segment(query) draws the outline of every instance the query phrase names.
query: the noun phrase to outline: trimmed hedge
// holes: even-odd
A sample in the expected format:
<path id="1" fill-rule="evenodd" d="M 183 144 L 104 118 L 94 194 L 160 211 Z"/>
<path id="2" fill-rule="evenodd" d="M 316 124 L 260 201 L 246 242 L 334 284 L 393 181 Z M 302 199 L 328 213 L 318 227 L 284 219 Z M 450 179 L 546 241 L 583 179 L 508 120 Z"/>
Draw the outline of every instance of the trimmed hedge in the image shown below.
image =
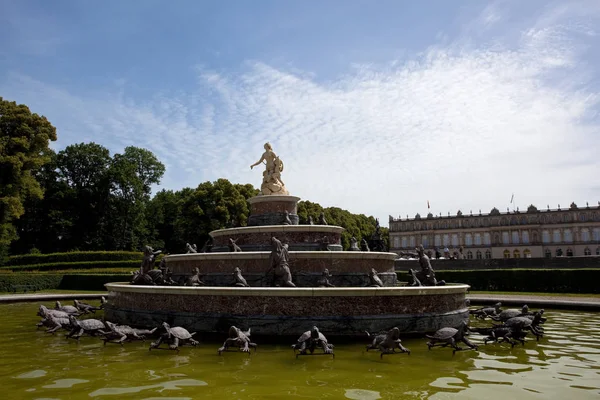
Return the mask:
<path id="1" fill-rule="evenodd" d="M 97 261 L 75 262 L 61 262 L 38 264 L 19 265 L 6 267 L 1 267 L 0 271 L 11 271 L 15 272 L 30 271 L 42 271 L 65 270 L 92 269 L 110 268 L 111 269 L 118 268 L 131 269 L 129 270 L 139 269 L 141 262 L 140 260 L 126 260 L 124 261 Z"/>
<path id="2" fill-rule="evenodd" d="M 34 286 L 39 290 L 51 289 L 72 290 L 91 290 L 100 291 L 105 290 L 104 284 L 111 282 L 126 282 L 131 279 L 131 275 L 127 274 L 99 274 L 95 275 L 75 274 L 69 274 L 65 275 L 53 274 L 22 273 L 14 274 L 0 274 L 0 292 L 10 292 L 12 285 L 29 285 Z"/>
<path id="3" fill-rule="evenodd" d="M 493 291 L 536 292 L 575 293 L 600 293 L 600 287 L 598 283 L 600 279 L 600 269 L 534 269 L 500 269 L 487 270 L 447 271 L 436 271 L 436 278 L 445 280 L 447 282 L 457 282 L 469 284 L 472 290 Z M 406 274 L 399 274 L 399 278 L 405 282 Z"/>
<path id="4" fill-rule="evenodd" d="M 29 254 L 10 256 L 5 266 L 15 266 L 40 264 L 63 263 L 102 261 L 115 261 L 136 260 L 140 264 L 143 257 L 142 252 L 120 251 L 81 251 L 77 252 L 56 253 L 44 254 Z"/>
<path id="5" fill-rule="evenodd" d="M 50 289 L 57 289 L 62 279 L 62 275 L 40 274 L 7 274 L 0 274 L 0 292 L 12 292 L 11 286 L 16 285 L 26 285 L 35 286 L 37 290 Z"/>

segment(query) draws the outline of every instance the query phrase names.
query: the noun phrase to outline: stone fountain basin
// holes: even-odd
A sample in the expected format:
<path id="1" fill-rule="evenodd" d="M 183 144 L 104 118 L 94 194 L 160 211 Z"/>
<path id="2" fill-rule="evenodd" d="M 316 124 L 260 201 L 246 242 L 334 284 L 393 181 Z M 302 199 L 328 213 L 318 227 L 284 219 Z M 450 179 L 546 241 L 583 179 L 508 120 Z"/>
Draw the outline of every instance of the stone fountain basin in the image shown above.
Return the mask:
<path id="1" fill-rule="evenodd" d="M 349 286 L 360 287 L 369 285 L 369 279 L 368 275 L 372 268 L 376 270 L 385 286 L 395 286 L 397 282 L 394 261 L 397 257 L 396 253 L 375 252 L 340 251 L 289 251 L 289 266 L 292 273 L 294 283 L 300 287 L 312 287 L 317 286 L 317 281 L 322 275 L 323 271 L 327 268 L 332 276 L 329 281 L 336 286 Z M 234 268 L 238 267 L 250 286 L 271 286 L 267 272 L 270 270 L 269 258 L 270 252 L 239 252 L 199 253 L 172 255 L 166 257 L 167 265 L 173 273 L 173 277 L 177 281 L 192 274 L 193 268 L 199 268 L 202 281 L 211 286 L 233 286 L 235 282 L 233 276 Z"/>
<path id="2" fill-rule="evenodd" d="M 231 325 L 252 329 L 253 335 L 286 335 L 295 336 L 316 324 L 326 335 L 365 337 L 364 331 L 377 332 L 397 326 L 403 334 L 420 334 L 433 331 L 446 326 L 458 326 L 461 321 L 468 321 L 469 313 L 464 301 L 469 285 L 460 284 L 437 287 L 317 288 L 187 287 L 136 286 L 125 283 L 110 283 L 105 285 L 109 293 L 109 301 L 105 309 L 106 319 L 121 324 L 149 327 L 158 326 L 165 320 L 172 326 L 182 326 L 197 332 L 226 332 Z"/>

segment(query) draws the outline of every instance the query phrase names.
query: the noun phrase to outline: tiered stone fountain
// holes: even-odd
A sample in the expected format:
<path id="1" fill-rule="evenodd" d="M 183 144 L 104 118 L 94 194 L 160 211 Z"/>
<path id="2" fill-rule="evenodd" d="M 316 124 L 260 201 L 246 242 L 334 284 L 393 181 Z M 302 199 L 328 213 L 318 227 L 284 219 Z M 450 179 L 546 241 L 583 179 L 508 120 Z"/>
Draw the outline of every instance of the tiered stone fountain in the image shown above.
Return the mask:
<path id="1" fill-rule="evenodd" d="M 213 243 L 212 252 L 174 255 L 166 256 L 166 263 L 176 282 L 198 268 L 205 286 L 196 287 L 178 286 L 145 286 L 116 283 L 107 284 L 109 303 L 105 310 L 107 319 L 124 324 L 144 326 L 159 326 L 163 321 L 199 332 L 226 332 L 231 325 L 252 328 L 253 335 L 295 335 L 317 324 L 325 334 L 346 336 L 363 335 L 365 330 L 375 332 L 397 326 L 404 333 L 420 333 L 434 331 L 444 326 L 458 326 L 461 321 L 468 320 L 468 311 L 464 301 L 468 285 L 452 285 L 429 287 L 415 287 L 397 286 L 397 277 L 394 267 L 395 253 L 367 251 L 342 251 L 341 240 L 342 227 L 326 225 L 298 225 L 297 208 L 298 197 L 289 195 L 281 179 L 282 163 L 267 143 L 263 156 L 257 164 L 267 161 L 260 195 L 250 199 L 251 213 L 247 227 L 216 230 L 210 233 Z M 295 287 L 272 287 L 271 255 L 271 237 L 275 237 L 289 248 L 289 267 Z M 233 273 L 237 267 L 251 287 L 236 287 Z M 331 275 L 327 280 L 336 287 L 318 287 L 326 268 Z M 374 270 L 384 286 L 374 286 L 369 274 Z M 243 251 L 229 251 L 233 242 Z"/>

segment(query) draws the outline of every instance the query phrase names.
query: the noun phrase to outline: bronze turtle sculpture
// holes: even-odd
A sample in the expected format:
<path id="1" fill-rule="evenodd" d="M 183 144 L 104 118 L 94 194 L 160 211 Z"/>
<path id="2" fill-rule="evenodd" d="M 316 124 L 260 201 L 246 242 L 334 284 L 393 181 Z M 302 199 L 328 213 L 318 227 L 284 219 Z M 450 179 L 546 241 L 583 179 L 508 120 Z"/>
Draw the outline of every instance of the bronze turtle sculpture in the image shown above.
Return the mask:
<path id="1" fill-rule="evenodd" d="M 172 327 L 167 323 L 163 321 L 163 326 L 167 332 L 160 336 L 157 342 L 151 343 L 149 350 L 158 348 L 163 341 L 171 342 L 168 349 L 172 350 L 179 351 L 179 346 L 180 342 L 182 343 L 187 342 L 194 346 L 198 346 L 199 342 L 191 338 L 196 332 L 191 333 L 183 327 Z"/>
<path id="2" fill-rule="evenodd" d="M 517 309 L 507 309 L 502 311 L 497 315 L 491 315 L 490 317 L 494 320 L 503 322 L 511 318 L 519 316 L 524 316 L 528 314 L 529 310 L 528 306 L 524 305 L 521 310 Z"/>
<path id="3" fill-rule="evenodd" d="M 99 331 L 104 337 L 104 346 L 108 342 L 117 343 L 123 345 L 124 341 L 139 340 L 143 340 L 146 338 L 142 335 L 139 335 L 136 330 L 126 325 L 118 325 L 113 323 L 109 321 L 105 321 L 105 325 L 108 331 L 103 330 Z"/>
<path id="4" fill-rule="evenodd" d="M 69 315 L 69 321 L 72 328 L 70 332 L 65 336 L 68 338 L 74 338 L 78 340 L 85 333 L 91 336 L 95 336 L 100 333 L 101 330 L 105 328 L 104 323 L 97 319 L 89 319 L 77 320 L 73 315 Z"/>
<path id="5" fill-rule="evenodd" d="M 329 344 L 325 336 L 319 330 L 317 326 L 313 326 L 313 328 L 303 333 L 298 339 L 296 344 L 292 345 L 294 352 L 298 351 L 299 353 L 296 355 L 306 355 L 308 350 L 312 356 L 317 346 L 323 350 L 323 354 L 330 354 L 334 356 L 333 349 L 334 345 Z"/>
<path id="6" fill-rule="evenodd" d="M 224 342 L 222 347 L 217 350 L 219 355 L 223 352 L 228 350 L 229 347 L 238 347 L 240 351 L 250 353 L 250 348 L 254 348 L 256 352 L 257 344 L 250 341 L 250 327 L 247 331 L 243 331 L 235 326 L 231 326 L 228 332 L 229 337 Z"/>
<path id="7" fill-rule="evenodd" d="M 502 326 L 508 327 L 515 332 L 524 331 L 531 331 L 536 337 L 539 342 L 539 337 L 543 337 L 543 329 L 538 326 L 542 318 L 543 310 L 539 310 L 535 315 L 533 319 L 531 319 L 526 316 L 521 316 L 512 318 L 506 321 Z"/>
<path id="8" fill-rule="evenodd" d="M 493 307 L 484 307 L 474 310 L 470 310 L 469 313 L 477 318 L 481 319 L 485 319 L 487 317 L 495 316 L 501 313 L 501 302 L 497 302 Z"/>
<path id="9" fill-rule="evenodd" d="M 96 307 L 78 300 L 74 300 L 74 305 L 77 309 L 85 314 L 91 313 L 95 313 L 96 309 L 97 310 L 103 309 L 100 307 Z"/>
<path id="10" fill-rule="evenodd" d="M 457 342 L 462 342 L 472 349 L 477 350 L 477 346 L 469 341 L 465 336 L 467 333 L 469 328 L 466 322 L 462 321 L 458 328 L 458 329 L 450 327 L 441 328 L 432 335 L 425 335 L 430 340 L 427 344 L 429 351 L 433 347 L 440 346 L 444 347 L 449 346 L 453 347 L 453 354 L 457 351 L 463 350 L 458 346 Z"/>
<path id="11" fill-rule="evenodd" d="M 58 330 L 62 328 L 62 329 L 71 330 L 72 328 L 71 324 L 68 318 L 61 318 L 55 317 L 51 314 L 48 314 L 47 317 L 42 320 L 38 325 L 38 327 L 42 326 L 46 326 L 48 328 L 45 332 L 53 334 Z"/>
<path id="12" fill-rule="evenodd" d="M 382 359 L 384 354 L 400 354 L 395 352 L 397 347 L 402 353 L 406 353 L 410 354 L 410 350 L 404 347 L 401 343 L 400 335 L 400 331 L 398 327 L 395 327 L 386 332 L 383 332 L 377 335 L 372 335 L 365 331 L 368 337 L 373 337 L 372 343 L 366 346 L 366 350 L 377 349 L 381 351 L 380 359 L 381 357 Z"/>
<path id="13" fill-rule="evenodd" d="M 80 315 L 80 310 L 73 306 L 68 305 L 62 306 L 61 302 L 56 300 L 55 305 L 55 310 L 66 312 L 67 314 Z"/>
<path id="14" fill-rule="evenodd" d="M 495 325 L 491 327 L 476 327 L 470 328 L 470 331 L 476 332 L 483 335 L 487 335 L 484 339 L 484 344 L 487 344 L 489 342 L 495 342 L 497 343 L 506 342 L 510 343 L 513 348 L 517 343 L 517 341 L 522 343 L 524 346 L 525 342 L 525 337 L 527 333 L 526 331 L 514 330 L 510 327 L 503 325 Z"/>
<path id="15" fill-rule="evenodd" d="M 52 309 L 48 309 L 45 305 L 40 305 L 38 310 L 37 315 L 43 318 L 47 318 L 48 315 L 51 315 L 57 318 L 69 318 L 69 314 L 65 312 L 57 310 Z"/>

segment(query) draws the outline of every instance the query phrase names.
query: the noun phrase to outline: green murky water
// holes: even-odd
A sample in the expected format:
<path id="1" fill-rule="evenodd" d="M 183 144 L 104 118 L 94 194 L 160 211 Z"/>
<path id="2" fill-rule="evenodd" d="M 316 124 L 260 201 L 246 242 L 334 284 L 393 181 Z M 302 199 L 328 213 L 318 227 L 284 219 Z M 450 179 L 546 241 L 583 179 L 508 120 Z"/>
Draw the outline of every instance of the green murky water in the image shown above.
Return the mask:
<path id="1" fill-rule="evenodd" d="M 148 343 L 139 342 L 103 346 L 99 338 L 83 337 L 80 342 L 65 339 L 63 334 L 49 335 L 35 329 L 37 304 L 0 305 L 0 315 L 4 318 L 0 335 L 0 399 L 197 399 L 212 398 L 235 399 L 279 399 L 286 398 L 309 399 L 485 399 L 596 399 L 600 398 L 600 313 L 547 311 L 546 335 L 540 342 L 530 341 L 513 349 L 506 345 L 480 345 L 480 351 L 457 352 L 453 357 L 451 349 L 437 348 L 428 352 L 425 339 L 407 339 L 404 344 L 413 351 L 411 355 L 401 354 L 380 358 L 377 352 L 363 352 L 364 343 L 337 345 L 335 359 L 326 356 L 302 357 L 296 359 L 288 346 L 259 343 L 259 351 L 250 356 L 233 352 L 218 356 L 216 350 L 220 343 L 202 341 L 198 348 L 184 347 L 179 354 L 169 351 L 148 351 Z M 471 335 L 472 342 L 481 343 L 481 335 Z"/>

